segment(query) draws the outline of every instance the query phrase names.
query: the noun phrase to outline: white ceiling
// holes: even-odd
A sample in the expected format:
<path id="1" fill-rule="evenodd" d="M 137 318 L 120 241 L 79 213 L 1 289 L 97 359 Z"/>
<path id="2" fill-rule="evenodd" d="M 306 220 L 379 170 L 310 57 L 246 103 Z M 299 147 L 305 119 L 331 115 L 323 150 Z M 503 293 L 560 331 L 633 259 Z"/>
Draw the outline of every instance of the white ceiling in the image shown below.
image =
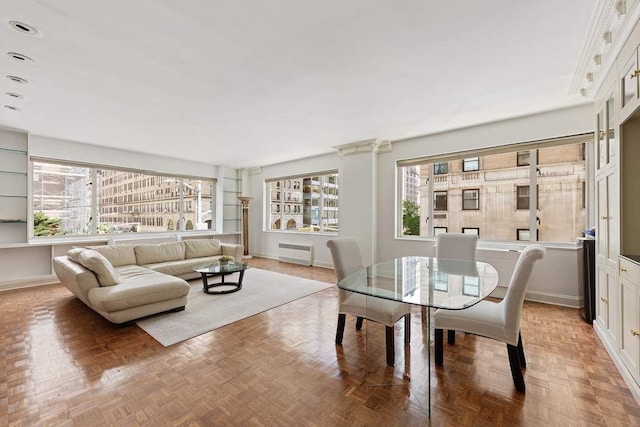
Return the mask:
<path id="1" fill-rule="evenodd" d="M 295 0 L 246 1 L 178 0 L 2 0 L 0 31 L 3 105 L 14 105 L 23 111 L 0 108 L 0 126 L 24 129 L 35 134 L 234 167 L 258 166 L 330 152 L 334 146 L 372 138 L 399 139 L 583 103 L 588 99 L 567 92 L 598 0 L 462 0 L 454 1 L 428 0 L 325 0 L 316 2 Z M 41 36 L 22 35 L 8 24 L 13 19 L 38 27 Z M 33 58 L 33 64 L 16 61 L 4 52 L 17 52 Z M 30 80 L 24 86 L 7 79 L 10 74 Z M 25 99 L 10 98 L 4 92 L 19 92 Z"/>

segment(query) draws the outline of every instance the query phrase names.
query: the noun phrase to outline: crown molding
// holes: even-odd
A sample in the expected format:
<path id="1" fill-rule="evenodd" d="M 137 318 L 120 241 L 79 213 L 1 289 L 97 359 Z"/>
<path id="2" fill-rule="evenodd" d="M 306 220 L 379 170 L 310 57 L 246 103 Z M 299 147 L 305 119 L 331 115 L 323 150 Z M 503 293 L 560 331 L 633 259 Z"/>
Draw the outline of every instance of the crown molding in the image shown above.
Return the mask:
<path id="1" fill-rule="evenodd" d="M 347 155 L 368 152 L 377 153 L 392 152 L 391 142 L 387 140 L 380 140 L 376 138 L 331 147 L 337 150 L 341 158 Z"/>
<path id="2" fill-rule="evenodd" d="M 569 89 L 569 93 L 580 93 L 584 96 L 594 97 L 615 62 L 620 51 L 640 17 L 639 0 L 600 0 L 597 6 Z"/>

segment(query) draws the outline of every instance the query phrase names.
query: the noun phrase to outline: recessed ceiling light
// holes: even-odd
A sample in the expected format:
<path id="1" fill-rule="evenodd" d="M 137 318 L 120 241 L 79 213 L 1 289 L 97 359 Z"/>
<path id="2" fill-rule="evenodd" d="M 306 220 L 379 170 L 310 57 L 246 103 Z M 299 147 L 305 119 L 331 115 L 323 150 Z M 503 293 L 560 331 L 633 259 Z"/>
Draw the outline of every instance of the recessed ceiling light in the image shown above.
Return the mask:
<path id="1" fill-rule="evenodd" d="M 20 32 L 24 34 L 33 35 L 40 35 L 38 29 L 28 24 L 18 21 L 10 21 L 9 23 L 11 27 Z"/>
<path id="2" fill-rule="evenodd" d="M 10 92 L 6 92 L 6 95 L 13 98 L 21 99 L 25 98 L 21 95 L 16 93 Z"/>
<path id="3" fill-rule="evenodd" d="M 4 107 L 11 110 L 16 111 L 21 111 L 21 109 L 17 107 L 9 105 L 5 105 Z"/>
<path id="4" fill-rule="evenodd" d="M 8 75 L 7 78 L 17 83 L 24 84 L 28 83 L 29 82 L 25 79 L 17 76 Z"/>
<path id="5" fill-rule="evenodd" d="M 13 59 L 21 62 L 25 62 L 34 63 L 33 59 L 25 55 L 19 53 L 13 52 L 8 52 L 7 55 Z"/>

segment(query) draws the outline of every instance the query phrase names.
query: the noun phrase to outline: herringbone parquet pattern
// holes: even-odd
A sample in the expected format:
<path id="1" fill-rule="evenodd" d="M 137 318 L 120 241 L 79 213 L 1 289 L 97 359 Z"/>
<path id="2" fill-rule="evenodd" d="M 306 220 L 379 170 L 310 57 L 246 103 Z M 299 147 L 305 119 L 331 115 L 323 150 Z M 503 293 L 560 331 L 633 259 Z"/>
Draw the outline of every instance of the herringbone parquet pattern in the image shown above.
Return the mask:
<path id="1" fill-rule="evenodd" d="M 374 425 L 535 425 L 640 425 L 640 410 L 592 329 L 579 316 L 578 310 L 525 302 L 522 331 L 528 365 L 525 375 L 527 395 L 517 393 L 512 384 L 505 345 L 487 339 L 459 334 L 456 346 L 445 345 L 445 366 L 441 369 L 432 368 L 433 412 L 431 421 L 426 416 L 427 341 L 419 309 L 414 310 L 411 349 L 403 349 L 401 321 L 396 330 L 396 367 L 387 369 L 384 362 L 384 328 L 370 323 L 361 333 L 354 330 L 354 319 L 348 319 L 343 348 L 333 345 L 337 316 L 337 289 L 331 288 L 170 347 L 164 348 L 135 325 L 114 326 L 86 307 L 60 284 L 0 293 L 0 426 L 71 425 L 83 426 L 122 425 L 218 426 L 231 425 L 283 426 Z M 332 270 L 296 266 L 263 259 L 252 259 L 254 266 L 329 282 L 335 281 Z M 411 377 L 411 381 L 401 381 L 404 374 Z"/>

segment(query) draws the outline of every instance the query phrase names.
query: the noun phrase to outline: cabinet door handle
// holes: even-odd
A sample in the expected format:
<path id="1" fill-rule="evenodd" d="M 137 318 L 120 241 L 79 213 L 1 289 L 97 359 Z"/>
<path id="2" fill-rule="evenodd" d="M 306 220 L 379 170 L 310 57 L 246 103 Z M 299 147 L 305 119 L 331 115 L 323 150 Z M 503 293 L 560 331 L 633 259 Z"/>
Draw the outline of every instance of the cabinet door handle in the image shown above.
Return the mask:
<path id="1" fill-rule="evenodd" d="M 607 216 L 600 216 L 600 219 L 603 220 L 607 220 L 610 218 Z"/>
<path id="2" fill-rule="evenodd" d="M 620 272 L 622 273 L 626 273 L 627 271 L 628 270 L 622 267 L 620 267 Z"/>
<path id="3" fill-rule="evenodd" d="M 640 70 L 635 70 L 631 73 L 630 78 L 635 78 L 639 76 L 640 74 Z"/>
<path id="4" fill-rule="evenodd" d="M 605 303 L 609 302 L 608 301 L 605 297 L 600 297 L 600 300 Z"/>
<path id="5" fill-rule="evenodd" d="M 629 331 L 631 332 L 632 336 L 639 336 L 640 334 L 640 332 L 636 330 L 631 329 L 633 330 Z"/>

